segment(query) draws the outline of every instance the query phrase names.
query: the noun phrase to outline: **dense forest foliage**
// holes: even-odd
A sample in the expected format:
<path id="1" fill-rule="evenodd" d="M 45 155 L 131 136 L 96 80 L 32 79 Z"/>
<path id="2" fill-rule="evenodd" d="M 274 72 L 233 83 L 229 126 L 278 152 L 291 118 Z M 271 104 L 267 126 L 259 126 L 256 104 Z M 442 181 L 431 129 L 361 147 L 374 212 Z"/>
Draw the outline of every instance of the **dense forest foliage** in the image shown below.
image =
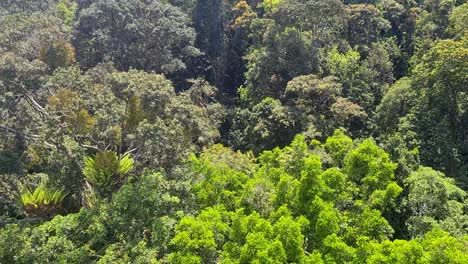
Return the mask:
<path id="1" fill-rule="evenodd" d="M 468 3 L 464 0 L 0 0 L 0 263 L 338 263 L 468 263 Z"/>

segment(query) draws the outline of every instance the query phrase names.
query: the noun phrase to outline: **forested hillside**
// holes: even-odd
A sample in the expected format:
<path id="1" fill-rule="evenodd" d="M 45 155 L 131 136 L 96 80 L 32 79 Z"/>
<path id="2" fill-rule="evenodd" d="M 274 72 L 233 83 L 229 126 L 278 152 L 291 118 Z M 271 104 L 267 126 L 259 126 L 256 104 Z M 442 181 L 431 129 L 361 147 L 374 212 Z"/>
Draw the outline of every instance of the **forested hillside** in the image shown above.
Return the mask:
<path id="1" fill-rule="evenodd" d="M 218 263 L 233 264 L 254 263 L 468 263 L 468 2 L 461 0 L 0 0 L 0 263 Z"/>

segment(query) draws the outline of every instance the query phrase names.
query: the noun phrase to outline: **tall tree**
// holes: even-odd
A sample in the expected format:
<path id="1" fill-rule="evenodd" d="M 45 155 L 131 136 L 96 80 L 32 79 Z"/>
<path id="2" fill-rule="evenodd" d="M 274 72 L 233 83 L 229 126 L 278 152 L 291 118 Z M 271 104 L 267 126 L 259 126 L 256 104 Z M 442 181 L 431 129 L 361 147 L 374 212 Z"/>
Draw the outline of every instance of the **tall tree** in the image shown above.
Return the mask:
<path id="1" fill-rule="evenodd" d="M 155 71 L 159 73 L 171 74 L 185 70 L 190 59 L 200 54 L 199 50 L 194 47 L 195 37 L 195 32 L 190 26 L 190 18 L 178 8 L 159 0 L 143 1 L 134 0 L 130 1 L 111 1 L 99 0 L 80 10 L 78 14 L 78 19 L 75 30 L 74 43 L 77 50 L 77 58 L 81 65 L 86 68 L 92 67 L 102 62 L 109 61 L 113 62 L 118 69 L 125 70 L 132 68 L 149 71 Z"/>

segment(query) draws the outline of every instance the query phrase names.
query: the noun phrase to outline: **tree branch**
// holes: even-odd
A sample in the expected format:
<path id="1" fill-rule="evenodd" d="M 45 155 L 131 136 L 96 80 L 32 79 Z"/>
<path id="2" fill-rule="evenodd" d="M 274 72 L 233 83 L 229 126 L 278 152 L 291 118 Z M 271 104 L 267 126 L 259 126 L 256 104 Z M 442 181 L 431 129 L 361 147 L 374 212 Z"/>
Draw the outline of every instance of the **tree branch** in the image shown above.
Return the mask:
<path id="1" fill-rule="evenodd" d="M 0 129 L 14 134 L 21 135 L 34 140 L 40 140 L 42 139 L 40 135 L 26 133 L 12 128 L 1 125 L 0 124 Z M 44 144 L 49 147 L 53 147 L 56 146 L 44 140 Z"/>
<path id="2" fill-rule="evenodd" d="M 122 155 L 124 156 L 130 154 L 136 151 L 138 148 L 135 148 L 131 149 L 127 151 Z"/>
<path id="3" fill-rule="evenodd" d="M 40 113 L 45 116 L 49 116 L 49 114 L 33 97 L 34 96 L 25 93 L 22 95 L 24 95 L 28 102 L 34 109 Z"/>
<path id="4" fill-rule="evenodd" d="M 31 138 L 40 138 L 40 136 L 38 135 L 26 133 L 12 128 L 1 125 L 0 124 L 0 129 L 16 134 L 22 135 Z"/>
<path id="5" fill-rule="evenodd" d="M 81 147 L 85 148 L 99 152 L 101 151 L 98 147 L 90 145 L 84 144 L 80 144 Z"/>

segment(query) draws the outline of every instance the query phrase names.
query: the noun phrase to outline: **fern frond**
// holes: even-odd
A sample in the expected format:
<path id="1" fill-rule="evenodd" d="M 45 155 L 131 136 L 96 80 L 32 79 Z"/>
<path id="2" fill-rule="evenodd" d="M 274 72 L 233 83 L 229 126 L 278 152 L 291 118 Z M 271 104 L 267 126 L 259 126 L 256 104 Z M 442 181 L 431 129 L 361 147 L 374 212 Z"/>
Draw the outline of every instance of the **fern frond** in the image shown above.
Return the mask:
<path id="1" fill-rule="evenodd" d="M 41 183 L 32 190 L 28 187 L 22 184 L 18 185 L 19 192 L 18 199 L 19 197 L 19 202 L 23 208 L 28 214 L 37 215 L 50 215 L 55 210 L 59 207 L 62 202 L 67 195 L 63 189 L 55 189 L 47 186 L 43 180 Z"/>
<path id="2" fill-rule="evenodd" d="M 123 175 L 127 173 L 131 170 L 133 169 L 134 161 L 130 156 L 131 155 L 127 154 L 122 157 L 119 163 L 118 175 Z"/>
<path id="3" fill-rule="evenodd" d="M 84 162 L 86 167 L 83 170 L 83 174 L 86 180 L 95 190 L 99 194 L 104 197 L 108 197 L 115 188 L 124 179 L 124 175 L 133 169 L 134 161 L 128 154 L 119 159 L 118 155 L 114 152 L 109 151 L 105 151 L 96 154 L 94 157 L 87 157 Z"/>

